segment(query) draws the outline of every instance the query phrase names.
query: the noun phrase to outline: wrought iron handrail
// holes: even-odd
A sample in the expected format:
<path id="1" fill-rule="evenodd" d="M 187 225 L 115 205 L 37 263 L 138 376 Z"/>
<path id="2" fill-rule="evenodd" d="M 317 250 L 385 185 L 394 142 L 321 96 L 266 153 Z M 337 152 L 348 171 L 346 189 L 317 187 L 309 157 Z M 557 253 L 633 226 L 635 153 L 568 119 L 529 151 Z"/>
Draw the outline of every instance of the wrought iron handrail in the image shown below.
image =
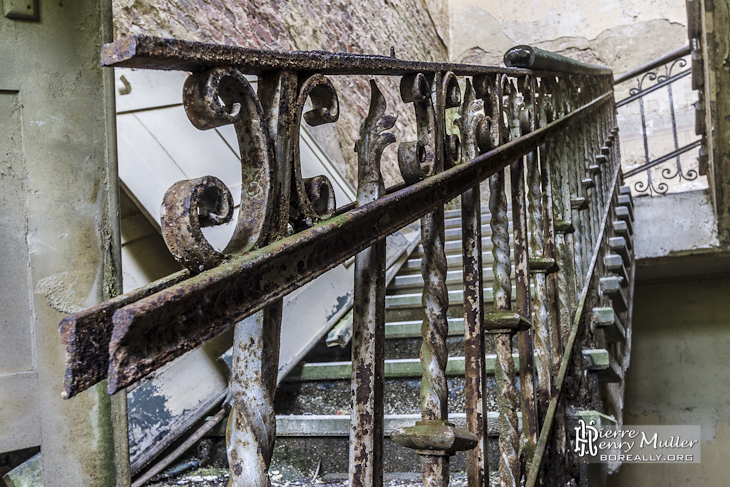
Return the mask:
<path id="1" fill-rule="evenodd" d="M 643 171 L 672 159 L 693 149 L 700 146 L 702 141 L 700 139 L 693 142 L 671 152 L 648 163 L 630 171 L 624 173 L 624 177 L 630 177 Z"/>
<path id="2" fill-rule="evenodd" d="M 663 180 L 656 184 L 651 169 L 658 165 L 674 159 L 676 168 L 664 168 L 661 172 L 661 177 L 666 180 L 675 179 L 689 181 L 696 180 L 699 174 L 697 170 L 684 168 L 680 156 L 702 145 L 699 140 L 679 147 L 677 119 L 674 103 L 673 84 L 682 79 L 692 75 L 694 64 L 688 69 L 673 74 L 674 67 L 686 67 L 687 61 L 683 58 L 692 53 L 691 49 L 688 45 L 664 55 L 619 77 L 614 82 L 614 86 L 632 79 L 637 79 L 637 86 L 630 89 L 629 96 L 616 103 L 617 108 L 624 107 L 634 102 L 638 102 L 641 122 L 641 134 L 643 138 L 644 158 L 643 164 L 624 173 L 626 178 L 645 172 L 647 181 L 637 181 L 633 184 L 635 192 L 640 195 L 644 193 L 651 194 L 666 194 L 670 186 Z M 666 89 L 668 96 L 668 110 L 671 121 L 671 128 L 673 139 L 673 148 L 660 157 L 650 158 L 649 139 L 644 102 L 644 97 L 661 89 Z M 648 80 L 656 83 L 647 87 L 643 84 Z M 659 75 L 659 69 L 664 65 L 664 73 Z"/>
<path id="3" fill-rule="evenodd" d="M 687 69 L 675 75 L 673 75 L 646 89 L 638 92 L 616 103 L 617 108 L 623 106 L 647 95 L 674 82 L 691 74 L 691 69 Z"/>
<path id="4" fill-rule="evenodd" d="M 106 45 L 101 53 L 104 65 L 192 71 L 184 87 L 184 107 L 192 123 L 200 130 L 233 123 L 243 159 L 241 207 L 231 242 L 222 252 L 211 248 L 200 229 L 232 220 L 233 200 L 229 189 L 213 175 L 174 184 L 164 198 L 161 227 L 169 249 L 186 270 L 68 317 L 59 326 L 67 353 L 64 395 L 69 398 L 107 377 L 109 394 L 118 391 L 224 330 L 235 326 L 228 455 L 233 485 L 265 487 L 275 437 L 274 404 L 282 297 L 356 254 L 350 458 L 350 486 L 378 485 L 382 478 L 384 294 L 384 237 L 421 217 L 425 314 L 422 350 L 422 422 L 392 432 L 393 440 L 424 455 L 424 484 L 448 484 L 448 455 L 468 449 L 469 487 L 483 486 L 487 478 L 485 333 L 495 334 L 500 421 L 501 483 L 518 486 L 523 471 L 534 484 L 551 430 L 558 431 L 550 468 L 562 468 L 567 450 L 563 386 L 569 367 L 579 367 L 571 358 L 579 329 L 585 331 L 587 302 L 608 304 L 608 292 L 599 292 L 595 276 L 608 276 L 616 270 L 600 258 L 614 248 L 605 223 L 626 217 L 618 187 L 621 179 L 611 71 L 522 45 L 505 54 L 507 68 L 405 61 L 389 57 L 316 52 L 281 53 L 137 36 Z M 415 105 L 417 141 L 400 143 L 397 160 L 405 183 L 386 192 L 380 171 L 382 150 L 397 139 L 388 131 L 396 124 L 376 83 L 371 81 L 371 105 L 355 146 L 358 157 L 357 204 L 337 209 L 329 181 L 323 176 L 303 180 L 299 166 L 297 139 L 301 118 L 311 125 L 336 122 L 339 112 L 337 93 L 327 75 L 399 75 L 401 100 Z M 462 211 L 467 432 L 448 422 L 445 373 L 448 294 L 446 283 L 443 204 L 460 195 Z M 487 314 L 483 301 L 480 200 L 479 183 L 489 178 L 494 270 L 494 311 Z M 513 302 L 505 179 L 509 169 L 514 235 L 516 298 Z M 517 337 L 521 383 L 518 405 L 512 348 L 512 337 Z M 447 131 L 446 109 L 459 108 L 458 135 Z M 243 74 L 258 74 L 258 93 L 254 92 Z M 520 447 L 517 408 L 522 409 L 524 441 Z M 631 252 L 616 250 L 627 257 L 618 268 L 632 267 Z M 467 76 L 463 97 L 456 76 Z M 302 114 L 308 98 L 314 109 Z M 621 226 L 613 231 L 631 239 Z"/>
<path id="5" fill-rule="evenodd" d="M 658 57 L 651 61 L 629 71 L 615 78 L 614 85 L 619 84 L 641 75 L 669 63 L 674 61 L 691 53 L 691 48 L 689 44 L 687 45 Z"/>

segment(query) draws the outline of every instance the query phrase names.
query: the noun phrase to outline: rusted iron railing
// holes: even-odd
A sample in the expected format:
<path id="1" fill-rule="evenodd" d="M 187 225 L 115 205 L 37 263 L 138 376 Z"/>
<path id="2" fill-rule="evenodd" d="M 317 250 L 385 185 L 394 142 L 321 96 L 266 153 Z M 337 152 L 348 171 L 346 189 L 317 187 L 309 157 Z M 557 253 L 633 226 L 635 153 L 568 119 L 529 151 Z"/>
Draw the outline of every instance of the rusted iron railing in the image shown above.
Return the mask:
<path id="1" fill-rule="evenodd" d="M 646 178 L 633 181 L 633 190 L 636 195 L 664 195 L 670 190 L 669 184 L 697 180 L 700 173 L 705 173 L 701 165 L 688 163 L 686 154 L 699 150 L 701 139 L 692 140 L 680 146 L 680 137 L 686 139 L 688 130 L 685 122 L 683 127 L 677 116 L 686 115 L 692 108 L 680 106 L 682 91 L 688 92 L 690 85 L 689 80 L 692 75 L 691 90 L 699 89 L 696 79 L 698 64 L 693 60 L 690 68 L 684 69 L 688 63 L 686 57 L 691 54 L 696 58 L 696 53 L 687 45 L 622 75 L 615 80 L 615 86 L 633 79 L 636 86 L 630 88 L 627 97 L 616 103 L 619 114 L 619 124 L 628 124 L 636 118 L 631 116 L 631 107 L 639 106 L 639 131 L 643 145 L 643 159 L 637 166 L 624 171 L 624 177 L 629 178 L 644 173 Z M 646 101 L 647 95 L 657 96 L 659 90 L 666 92 L 666 97 L 654 112 L 646 113 Z M 668 123 L 669 140 L 662 145 L 658 157 L 652 157 L 651 142 L 659 143 L 662 137 L 662 123 L 666 119 Z M 652 174 L 657 167 L 666 163 L 673 163 L 673 167 L 663 166 L 659 174 Z M 703 129 L 695 123 L 693 128 L 696 135 L 701 136 Z M 704 113 L 700 113 L 696 118 L 702 120 Z M 693 108 L 699 111 L 699 101 Z M 680 97 L 676 96 L 679 89 Z"/>
<path id="2" fill-rule="evenodd" d="M 233 123 L 237 132 L 242 161 L 241 208 L 231 243 L 220 253 L 210 246 L 199 228 L 231 221 L 233 206 L 230 190 L 214 176 L 176 183 L 165 196 L 161 226 L 168 247 L 186 270 L 68 317 L 59 326 L 67 351 L 64 395 L 69 398 L 107 377 L 110 395 L 223 331 L 235 326 L 228 450 L 232 486 L 269 486 L 268 471 L 275 439 L 274 404 L 282 297 L 356 254 L 350 453 L 350 486 L 382 485 L 384 296 L 384 237 L 421 217 L 425 318 L 422 328 L 422 422 L 393 432 L 393 440 L 422 454 L 425 486 L 448 485 L 450 454 L 467 449 L 469 487 L 488 485 L 486 409 L 485 333 L 494 333 L 497 350 L 497 388 L 500 419 L 500 482 L 502 486 L 534 485 L 544 457 L 547 471 L 573 475 L 566 424 L 565 379 L 568 373 L 581 375 L 579 340 L 592 340 L 588 305 L 605 305 L 631 280 L 628 273 L 614 290 L 611 270 L 633 268 L 629 232 L 622 246 L 609 231 L 620 232 L 623 214 L 630 225 L 630 201 L 621 200 L 619 160 L 611 71 L 524 46 L 506 53 L 508 68 L 405 61 L 390 57 L 314 52 L 280 53 L 137 36 L 105 46 L 101 58 L 104 65 L 191 71 L 182 96 L 189 119 L 200 130 Z M 402 101 L 414 104 L 418 140 L 399 143 L 398 161 L 405 184 L 386 190 L 379 170 L 383 149 L 397 140 L 388 130 L 396 124 L 376 83 L 371 81 L 371 110 L 361 126 L 358 143 L 358 192 L 356 205 L 337 209 L 330 184 L 324 176 L 303 180 L 298 161 L 298 132 L 302 117 L 310 125 L 336 122 L 339 110 L 337 94 L 328 75 L 399 75 Z M 461 195 L 463 221 L 465 351 L 467 432 L 448 422 L 446 378 L 447 292 L 443 204 Z M 480 204 L 480 183 L 488 179 L 494 261 L 494 306 L 489 310 L 483 303 Z M 507 195 L 511 195 L 516 287 L 513 300 Z M 521 388 L 517 390 L 512 348 L 516 336 Z M 458 107 L 457 129 L 448 127 L 446 109 Z M 613 248 L 624 257 L 619 264 L 603 262 Z M 245 74 L 258 75 L 258 93 L 247 82 Z M 306 100 L 311 99 L 313 110 L 302 114 Z"/>
<path id="3" fill-rule="evenodd" d="M 659 57 L 616 78 L 615 85 L 619 85 L 633 79 L 635 83 L 625 98 L 617 103 L 619 110 L 619 121 L 625 137 L 622 142 L 626 154 L 629 141 L 634 133 L 640 133 L 643 143 L 643 157 L 634 165 L 630 159 L 623 161 L 627 167 L 624 176 L 633 187 L 634 194 L 638 196 L 653 196 L 682 191 L 706 188 L 711 178 L 710 151 L 712 132 L 708 128 L 704 86 L 706 75 L 704 66 L 706 53 L 702 4 L 700 0 L 686 0 L 688 45 Z M 689 89 L 697 91 L 697 100 L 691 107 L 682 105 L 682 98 L 688 98 Z M 634 128 L 636 116 L 631 112 L 632 104 L 639 107 L 640 127 Z M 667 136 L 666 132 L 672 133 L 670 141 L 661 141 Z M 667 98 L 657 95 L 666 91 Z M 655 109 L 651 109 L 652 102 L 658 105 Z M 694 110 L 694 121 L 689 115 Z M 647 115 L 646 104 L 650 107 Z M 619 86 L 618 91 L 625 89 Z"/>

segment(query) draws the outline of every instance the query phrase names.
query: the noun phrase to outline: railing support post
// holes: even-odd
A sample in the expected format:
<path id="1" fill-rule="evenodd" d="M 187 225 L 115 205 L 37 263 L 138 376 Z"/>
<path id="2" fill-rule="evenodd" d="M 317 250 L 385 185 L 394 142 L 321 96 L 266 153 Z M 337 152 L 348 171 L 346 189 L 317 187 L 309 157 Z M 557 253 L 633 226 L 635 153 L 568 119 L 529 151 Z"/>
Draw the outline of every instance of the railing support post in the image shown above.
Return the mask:
<path id="1" fill-rule="evenodd" d="M 488 447 L 485 355 L 483 280 L 481 213 L 481 201 L 479 184 L 461 194 L 462 250 L 463 254 L 464 357 L 465 365 L 466 417 L 467 429 L 478 438 L 477 446 L 467 452 L 467 478 L 469 487 L 488 487 Z M 481 108 L 476 99 L 476 93 L 467 78 L 464 101 L 460 110 L 459 128 L 462 138 L 462 163 L 474 159 L 479 153 L 492 148 L 491 119 L 476 112 Z M 494 92 L 494 78 L 483 80 L 484 111 L 491 117 L 492 96 Z"/>
<path id="2" fill-rule="evenodd" d="M 383 441 L 383 410 L 385 315 L 385 273 L 386 255 L 385 238 L 357 255 L 355 265 L 354 303 L 353 322 L 351 396 L 351 423 L 349 447 L 349 478 L 351 487 L 378 487 L 382 485 Z M 385 190 L 380 168 L 380 159 L 384 148 L 396 140 L 391 133 L 380 133 L 394 126 L 395 117 L 385 115 L 386 103 L 375 82 L 371 81 L 371 104 L 368 116 L 362 123 L 356 149 L 358 153 L 358 175 L 357 204 L 360 206 L 376 200 L 384 195 Z"/>

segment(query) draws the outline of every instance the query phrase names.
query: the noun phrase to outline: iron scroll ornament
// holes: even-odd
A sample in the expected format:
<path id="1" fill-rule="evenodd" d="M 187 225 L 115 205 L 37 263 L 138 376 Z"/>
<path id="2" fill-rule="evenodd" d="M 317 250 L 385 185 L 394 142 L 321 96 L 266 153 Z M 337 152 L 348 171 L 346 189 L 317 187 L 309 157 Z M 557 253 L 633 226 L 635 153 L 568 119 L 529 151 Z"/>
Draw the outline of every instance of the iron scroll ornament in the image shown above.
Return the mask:
<path id="1" fill-rule="evenodd" d="M 305 80 L 299 86 L 292 133 L 296 134 L 288 163 L 292 166 L 285 171 L 276 171 L 274 153 L 267 127 L 267 117 L 253 87 L 241 72 L 232 67 L 217 67 L 191 76 L 186 80 L 183 90 L 183 103 L 188 118 L 197 129 L 206 130 L 230 124 L 234 125 L 241 156 L 241 197 L 240 208 L 232 237 L 222 252 L 214 249 L 202 233 L 202 227 L 221 225 L 231 221 L 233 214 L 233 199 L 229 188 L 220 180 L 212 176 L 176 182 L 165 194 L 161 209 L 161 227 L 164 240 L 175 259 L 184 267 L 195 273 L 215 267 L 229 254 L 240 254 L 265 245 L 279 237 L 272 218 L 278 174 L 291 174 L 289 198 L 289 222 L 294 231 L 299 231 L 333 215 L 336 208 L 334 189 L 326 175 L 307 179 L 302 178 L 298 135 L 302 116 L 310 126 L 336 122 L 339 115 L 339 105 L 336 91 L 330 80 L 318 73 Z M 303 114 L 306 100 L 311 98 L 313 109 Z"/>
<path id="2" fill-rule="evenodd" d="M 651 161 L 648 152 L 647 137 L 644 118 L 643 96 L 660 85 L 665 84 L 668 91 L 670 111 L 675 152 L 680 150 L 677 138 L 677 128 L 674 110 L 672 83 L 685 74 L 688 70 L 673 75 L 674 67 L 685 68 L 688 61 L 683 57 L 663 66 L 664 74 L 659 74 L 660 68 L 648 72 L 636 80 L 637 85 L 629 90 L 629 95 L 633 97 L 638 95 L 642 120 L 642 132 L 645 142 L 645 160 L 644 165 L 650 165 L 646 169 L 646 181 L 639 180 L 633 183 L 636 194 L 663 195 L 669 191 L 669 186 L 665 181 L 676 179 L 680 181 L 694 181 L 699 175 L 698 170 L 683 168 L 680 158 L 681 152 L 674 157 L 676 161 L 674 172 L 672 167 L 665 167 L 661 169 L 661 179 L 657 184 L 652 176 L 651 171 L 654 161 Z M 653 86 L 644 86 L 647 80 L 654 83 Z"/>

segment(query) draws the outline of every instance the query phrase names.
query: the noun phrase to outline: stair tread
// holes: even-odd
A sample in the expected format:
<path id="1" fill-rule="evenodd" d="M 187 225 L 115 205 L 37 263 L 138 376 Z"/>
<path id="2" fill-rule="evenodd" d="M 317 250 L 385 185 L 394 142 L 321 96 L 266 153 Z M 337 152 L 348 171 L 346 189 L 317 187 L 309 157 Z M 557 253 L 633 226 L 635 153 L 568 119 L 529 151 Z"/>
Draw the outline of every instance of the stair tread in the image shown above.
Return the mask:
<path id="1" fill-rule="evenodd" d="M 285 380 L 291 381 L 342 380 L 351 378 L 351 361 L 338 361 L 336 362 L 322 362 L 302 364 L 291 372 Z M 421 377 L 422 371 L 420 359 L 416 358 L 385 360 L 384 378 L 414 378 Z M 583 350 L 583 356 L 589 370 L 596 371 L 610 370 L 611 366 L 609 352 L 603 349 L 594 349 L 592 350 Z M 449 357 L 446 369 L 446 375 L 464 375 L 464 356 L 459 357 Z M 488 375 L 494 374 L 496 363 L 496 354 L 485 354 L 485 368 Z M 519 369 L 519 354 L 513 353 L 516 369 Z"/>

